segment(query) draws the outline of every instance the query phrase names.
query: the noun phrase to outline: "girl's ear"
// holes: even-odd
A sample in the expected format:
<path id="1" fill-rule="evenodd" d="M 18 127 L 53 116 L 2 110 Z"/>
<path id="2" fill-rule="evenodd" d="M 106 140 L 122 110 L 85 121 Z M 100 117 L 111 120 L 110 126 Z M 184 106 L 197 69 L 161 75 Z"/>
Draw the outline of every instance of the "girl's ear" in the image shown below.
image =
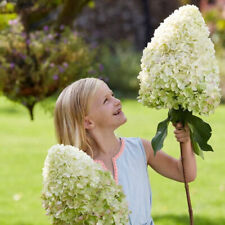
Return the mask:
<path id="1" fill-rule="evenodd" d="M 88 117 L 87 115 L 84 119 L 84 125 L 85 129 L 93 129 L 94 128 L 94 124 L 93 121 L 88 118 Z"/>

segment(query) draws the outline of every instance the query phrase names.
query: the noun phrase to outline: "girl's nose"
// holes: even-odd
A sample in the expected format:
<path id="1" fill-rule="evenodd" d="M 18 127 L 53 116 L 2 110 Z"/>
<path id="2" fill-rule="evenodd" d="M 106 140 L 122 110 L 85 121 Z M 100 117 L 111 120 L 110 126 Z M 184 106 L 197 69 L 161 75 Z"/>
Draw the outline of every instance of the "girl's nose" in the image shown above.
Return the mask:
<path id="1" fill-rule="evenodd" d="M 117 105 L 121 104 L 121 101 L 119 99 L 115 98 L 115 105 Z"/>

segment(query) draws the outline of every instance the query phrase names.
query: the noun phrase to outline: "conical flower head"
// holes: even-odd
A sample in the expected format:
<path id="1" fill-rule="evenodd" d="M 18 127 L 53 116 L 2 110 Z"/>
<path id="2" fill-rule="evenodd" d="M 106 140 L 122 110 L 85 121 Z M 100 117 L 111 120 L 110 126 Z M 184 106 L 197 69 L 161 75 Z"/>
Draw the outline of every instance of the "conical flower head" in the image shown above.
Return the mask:
<path id="1" fill-rule="evenodd" d="M 154 36 L 143 51 L 143 55 L 141 61 L 141 70 L 138 77 L 140 81 L 140 87 L 138 101 L 149 107 L 176 109 L 181 108 L 200 114 L 207 114 L 212 113 L 219 104 L 221 95 L 219 85 L 219 71 L 215 55 L 214 45 L 209 37 L 209 31 L 199 10 L 195 5 L 185 5 L 176 10 L 168 17 L 160 25 L 154 32 Z"/>
<path id="2" fill-rule="evenodd" d="M 48 150 L 48 154 L 45 160 L 43 171 L 43 180 L 42 201 L 43 207 L 46 211 L 46 214 L 50 216 L 52 224 L 62 225 L 67 224 L 73 225 L 80 224 L 113 224 L 128 224 L 128 215 L 130 212 L 126 198 L 121 185 L 117 185 L 109 171 L 103 171 L 100 165 L 94 162 L 92 158 L 83 151 L 70 145 L 57 144 L 53 146 Z"/>

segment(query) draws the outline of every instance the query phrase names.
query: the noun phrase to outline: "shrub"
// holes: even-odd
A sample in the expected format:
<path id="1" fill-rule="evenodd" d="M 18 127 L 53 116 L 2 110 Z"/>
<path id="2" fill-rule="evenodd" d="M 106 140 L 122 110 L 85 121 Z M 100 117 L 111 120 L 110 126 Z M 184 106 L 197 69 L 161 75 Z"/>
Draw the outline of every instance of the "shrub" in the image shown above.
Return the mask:
<path id="1" fill-rule="evenodd" d="M 220 4 L 216 4 L 215 6 L 204 12 L 204 18 L 210 29 L 211 33 L 211 37 L 215 45 L 216 55 L 219 64 L 220 72 L 220 84 L 222 91 L 222 97 L 221 102 L 224 103 L 225 101 L 225 68 L 224 64 L 225 54 L 225 34 L 224 36 L 225 30 L 225 19 L 223 15 L 223 9 L 221 5 Z"/>
<path id="2" fill-rule="evenodd" d="M 103 65 L 100 65 L 106 81 L 108 82 L 110 86 L 115 92 L 119 97 L 130 96 L 137 96 L 138 91 L 139 87 L 137 76 L 140 70 L 140 63 L 141 53 L 134 50 L 129 42 L 122 42 L 118 43 L 105 44 L 99 48 L 99 56 L 98 61 Z"/>
<path id="3" fill-rule="evenodd" d="M 60 91 L 69 84 L 74 81 L 90 74 L 90 70 L 96 72 L 91 76 L 95 76 L 97 72 L 94 61 L 95 59 L 95 50 L 91 51 L 81 38 L 74 32 L 67 27 L 61 26 L 61 34 L 54 32 L 54 28 L 50 28 L 46 25 L 43 30 L 26 33 L 23 32 L 23 27 L 18 18 L 17 20 L 11 21 L 10 29 L 4 29 L 0 34 L 0 91 L 11 100 L 22 103 L 30 112 L 31 119 L 33 119 L 33 108 L 36 103 Z"/>

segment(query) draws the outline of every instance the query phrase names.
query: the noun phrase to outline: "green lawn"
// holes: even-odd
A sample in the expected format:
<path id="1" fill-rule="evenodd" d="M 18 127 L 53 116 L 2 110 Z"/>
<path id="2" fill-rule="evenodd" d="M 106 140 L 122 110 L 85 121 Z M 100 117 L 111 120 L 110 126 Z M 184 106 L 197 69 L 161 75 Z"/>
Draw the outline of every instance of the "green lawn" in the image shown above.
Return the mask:
<path id="1" fill-rule="evenodd" d="M 49 114 L 45 114 L 42 108 L 38 104 L 34 111 L 35 117 L 35 122 L 30 122 L 27 110 L 19 105 L 11 102 L 0 96 L 0 203 L 0 225 L 46 225 L 50 224 L 49 220 L 42 209 L 40 196 L 42 188 L 42 169 L 45 157 L 50 146 L 56 143 L 54 134 L 53 119 Z M 209 143 L 213 146 L 215 153 L 209 152 L 205 154 L 205 161 L 197 156 L 198 172 L 197 179 L 193 182 L 189 184 L 195 220 L 195 225 L 225 225 L 225 163 L 224 165 L 225 154 L 223 143 L 225 139 L 224 131 L 225 125 L 225 106 L 220 106 L 212 116 L 203 119 L 210 124 L 213 130 L 213 134 Z M 156 225 L 184 225 L 188 224 L 188 212 L 184 187 L 182 183 L 170 180 L 161 176 L 155 172 L 149 167 L 149 174 L 153 195 L 153 201 L 152 216 Z M 116 135 L 129 137 L 136 136 L 151 140 L 154 135 L 158 122 L 164 120 L 167 114 L 166 110 L 157 111 L 143 106 L 135 100 L 126 100 L 122 102 L 123 104 L 123 110 L 127 117 L 127 122 L 116 131 Z M 178 158 L 180 153 L 179 146 L 173 135 L 173 127 L 170 125 L 169 134 L 164 145 L 164 150 L 171 155 Z"/>

